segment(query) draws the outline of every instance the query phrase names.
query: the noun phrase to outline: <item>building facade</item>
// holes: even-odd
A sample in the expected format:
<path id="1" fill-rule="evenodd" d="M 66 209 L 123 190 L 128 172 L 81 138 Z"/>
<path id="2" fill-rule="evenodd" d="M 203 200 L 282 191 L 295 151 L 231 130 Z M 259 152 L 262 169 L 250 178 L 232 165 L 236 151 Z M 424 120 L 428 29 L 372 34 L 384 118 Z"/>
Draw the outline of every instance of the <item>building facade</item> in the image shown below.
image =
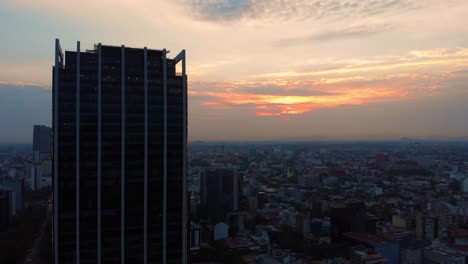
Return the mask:
<path id="1" fill-rule="evenodd" d="M 200 183 L 200 189 L 201 213 L 202 217 L 208 218 L 215 222 L 218 221 L 225 221 L 228 213 L 232 211 L 238 210 L 238 177 L 236 168 L 228 166 L 213 166 L 205 168 L 205 169 L 201 176 Z"/>
<path id="2" fill-rule="evenodd" d="M 54 259 L 56 264 L 71 263 L 187 263 L 187 209 L 188 197 L 186 193 L 187 83 L 185 68 L 185 50 L 172 59 L 167 57 L 168 51 L 111 46 L 95 45 L 94 49 L 81 52 L 79 41 L 76 51 L 63 52 L 57 39 L 55 65 L 53 69 L 53 123 Z M 179 61 L 182 65 L 182 73 L 176 73 L 176 65 Z"/>
<path id="3" fill-rule="evenodd" d="M 0 186 L 0 231 L 6 230 L 5 229 L 9 226 L 11 218 L 15 213 L 15 204 L 14 191 L 11 189 L 6 188 Z"/>
<path id="4" fill-rule="evenodd" d="M 382 255 L 377 252 L 373 252 L 369 250 L 357 250 L 352 252 L 351 257 L 352 264 L 385 264 L 388 262 L 387 261 Z"/>
<path id="5" fill-rule="evenodd" d="M 19 179 L 14 179 L 6 177 L 0 177 L 0 188 L 12 189 L 14 195 L 14 199 L 15 211 L 21 211 L 23 208 L 23 201 L 22 197 L 24 185 L 23 180 Z"/>
<path id="6" fill-rule="evenodd" d="M 52 135 L 51 128 L 46 126 L 40 125 L 33 125 L 33 157 L 31 166 L 30 171 L 30 175 L 29 186 L 31 190 L 38 190 L 42 187 L 41 182 L 44 175 L 50 177 L 51 173 L 51 163 L 50 159 L 51 155 L 51 142 Z"/>
<path id="7" fill-rule="evenodd" d="M 33 164 L 31 168 L 30 185 L 30 189 L 34 191 L 39 190 L 41 186 L 40 186 L 42 178 L 42 168 L 41 166 L 37 164 Z"/>

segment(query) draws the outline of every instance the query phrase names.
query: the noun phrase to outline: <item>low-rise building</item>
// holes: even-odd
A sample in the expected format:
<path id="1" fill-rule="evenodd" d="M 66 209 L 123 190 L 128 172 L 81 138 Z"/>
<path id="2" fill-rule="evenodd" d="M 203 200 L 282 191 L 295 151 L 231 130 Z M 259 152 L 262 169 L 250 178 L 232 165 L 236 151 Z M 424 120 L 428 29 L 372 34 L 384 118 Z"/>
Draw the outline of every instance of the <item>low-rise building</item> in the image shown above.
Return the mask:
<path id="1" fill-rule="evenodd" d="M 380 253 L 367 250 L 357 250 L 352 252 L 351 256 L 351 260 L 353 264 L 383 264 L 387 263 L 387 259 L 384 258 Z"/>

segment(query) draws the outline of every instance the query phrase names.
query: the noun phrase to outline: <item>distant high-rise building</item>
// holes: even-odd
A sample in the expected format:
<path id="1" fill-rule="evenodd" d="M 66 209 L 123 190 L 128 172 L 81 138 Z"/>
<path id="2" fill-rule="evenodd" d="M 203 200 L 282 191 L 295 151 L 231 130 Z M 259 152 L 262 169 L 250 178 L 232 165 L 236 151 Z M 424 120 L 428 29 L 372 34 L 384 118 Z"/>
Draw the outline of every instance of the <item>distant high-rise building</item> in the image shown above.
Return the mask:
<path id="1" fill-rule="evenodd" d="M 29 181 L 31 190 L 36 190 L 40 189 L 40 184 L 42 177 L 43 166 L 42 162 L 46 160 L 50 161 L 51 147 L 51 136 L 52 138 L 51 128 L 46 126 L 40 125 L 34 125 L 33 130 L 33 163 L 31 167 L 30 174 L 30 179 Z M 50 166 L 50 162 L 45 162 L 43 167 Z M 47 169 L 50 170 L 50 168 Z"/>
<path id="2" fill-rule="evenodd" d="M 51 136 L 52 138 L 51 128 L 43 125 L 34 125 L 33 130 L 33 158 L 34 160 L 38 160 L 44 157 L 48 157 L 50 155 L 51 151 Z"/>
<path id="3" fill-rule="evenodd" d="M 78 42 L 76 51 L 67 51 L 63 53 L 58 40 L 56 40 L 55 66 L 53 70 L 53 160 L 54 218 L 53 233 L 55 263 L 187 263 L 188 199 L 186 192 L 187 94 L 187 81 L 185 71 L 185 50 L 172 59 L 166 57 L 169 51 L 97 45 L 91 50 L 82 53 Z M 176 65 L 181 62 L 182 73 L 176 73 Z"/>
<path id="4" fill-rule="evenodd" d="M 39 190 L 42 177 L 42 167 L 38 165 L 34 164 L 33 165 L 31 168 L 30 186 L 31 190 Z"/>
<path id="5" fill-rule="evenodd" d="M 28 174 L 29 178 L 30 179 L 26 182 L 28 183 L 31 190 L 38 190 L 45 187 L 49 187 L 51 184 L 51 178 L 52 164 L 51 160 L 48 158 L 38 161 L 39 160 L 34 160 L 30 165 L 30 173 Z"/>
<path id="6" fill-rule="evenodd" d="M 439 237 L 439 222 L 437 218 L 431 213 L 433 212 L 429 212 L 427 213 L 421 213 L 417 215 L 416 222 L 416 230 L 417 238 L 429 241 L 431 241 Z"/>
<path id="7" fill-rule="evenodd" d="M 380 169 L 384 169 L 388 164 L 389 160 L 389 155 L 386 153 L 382 153 L 375 156 L 375 162 L 376 168 Z"/>
<path id="8" fill-rule="evenodd" d="M 238 179 L 237 170 L 232 167 L 213 166 L 205 168 L 204 172 L 201 176 L 200 184 L 200 188 L 201 212 L 203 217 L 210 218 L 215 221 L 220 220 L 225 221 L 228 212 L 238 210 Z"/>

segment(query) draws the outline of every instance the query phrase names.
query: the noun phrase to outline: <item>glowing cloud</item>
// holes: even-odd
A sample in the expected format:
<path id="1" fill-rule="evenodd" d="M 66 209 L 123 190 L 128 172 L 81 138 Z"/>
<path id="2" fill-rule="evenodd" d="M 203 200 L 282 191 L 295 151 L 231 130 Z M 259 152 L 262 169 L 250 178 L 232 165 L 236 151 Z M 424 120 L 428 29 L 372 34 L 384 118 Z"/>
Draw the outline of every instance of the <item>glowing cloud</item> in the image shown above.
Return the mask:
<path id="1" fill-rule="evenodd" d="M 354 63 L 346 64 L 336 68 L 318 71 L 288 72 L 273 73 L 251 76 L 250 80 L 213 83 L 196 82 L 191 84 L 192 96 L 205 96 L 211 98 L 210 101 L 201 102 L 201 106 L 210 108 L 225 109 L 238 105 L 251 105 L 255 106 L 253 114 L 260 117 L 277 117 L 283 120 L 288 120 L 287 116 L 300 115 L 321 108 L 331 108 L 346 105 L 358 105 L 381 102 L 405 100 L 437 95 L 441 87 L 440 83 L 444 80 L 456 78 L 455 71 L 465 68 L 468 64 L 467 49 L 457 49 L 453 50 L 437 49 L 435 50 L 413 51 L 406 55 L 399 58 L 391 57 L 378 59 L 376 63 L 363 63 L 358 58 Z"/>

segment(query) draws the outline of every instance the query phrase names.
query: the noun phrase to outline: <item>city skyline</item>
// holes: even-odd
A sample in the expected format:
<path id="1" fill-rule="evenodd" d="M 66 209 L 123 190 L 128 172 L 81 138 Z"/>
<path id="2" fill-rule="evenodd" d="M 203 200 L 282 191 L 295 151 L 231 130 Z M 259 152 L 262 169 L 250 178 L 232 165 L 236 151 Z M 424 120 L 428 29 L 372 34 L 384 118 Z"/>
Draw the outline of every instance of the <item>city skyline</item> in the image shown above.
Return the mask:
<path id="1" fill-rule="evenodd" d="M 0 125 L 0 263 L 49 264 L 171 263 L 292 264 L 365 264 L 468 263 L 468 50 L 468 0 L 91 0 L 69 1 L 45 0 L 2 0 L 0 10 Z"/>
<path id="2" fill-rule="evenodd" d="M 56 36 L 60 38 L 66 47 L 72 47 L 75 40 L 80 38 L 83 47 L 89 48 L 100 42 L 118 45 L 125 42 L 129 47 L 168 46 L 175 50 L 186 49 L 190 57 L 188 61 L 189 101 L 189 140 L 330 140 L 397 139 L 401 137 L 425 138 L 464 137 L 468 136 L 468 107 L 465 102 L 468 92 L 465 86 L 468 81 L 468 30 L 462 26 L 468 5 L 465 1 L 384 1 L 368 2 L 356 1 L 338 2 L 325 0 L 319 1 L 210 1 L 142 1 L 140 5 L 120 1 L 82 1 L 73 4 L 50 1 L 7 1 L 0 4 L 1 23 L 16 25 L 1 30 L 5 40 L 0 45 L 0 122 L 7 124 L 0 138 L 0 142 L 31 142 L 30 127 L 35 124 L 50 125 L 51 86 L 50 61 L 53 56 L 51 45 Z M 148 29 L 155 34 L 144 34 Z"/>

